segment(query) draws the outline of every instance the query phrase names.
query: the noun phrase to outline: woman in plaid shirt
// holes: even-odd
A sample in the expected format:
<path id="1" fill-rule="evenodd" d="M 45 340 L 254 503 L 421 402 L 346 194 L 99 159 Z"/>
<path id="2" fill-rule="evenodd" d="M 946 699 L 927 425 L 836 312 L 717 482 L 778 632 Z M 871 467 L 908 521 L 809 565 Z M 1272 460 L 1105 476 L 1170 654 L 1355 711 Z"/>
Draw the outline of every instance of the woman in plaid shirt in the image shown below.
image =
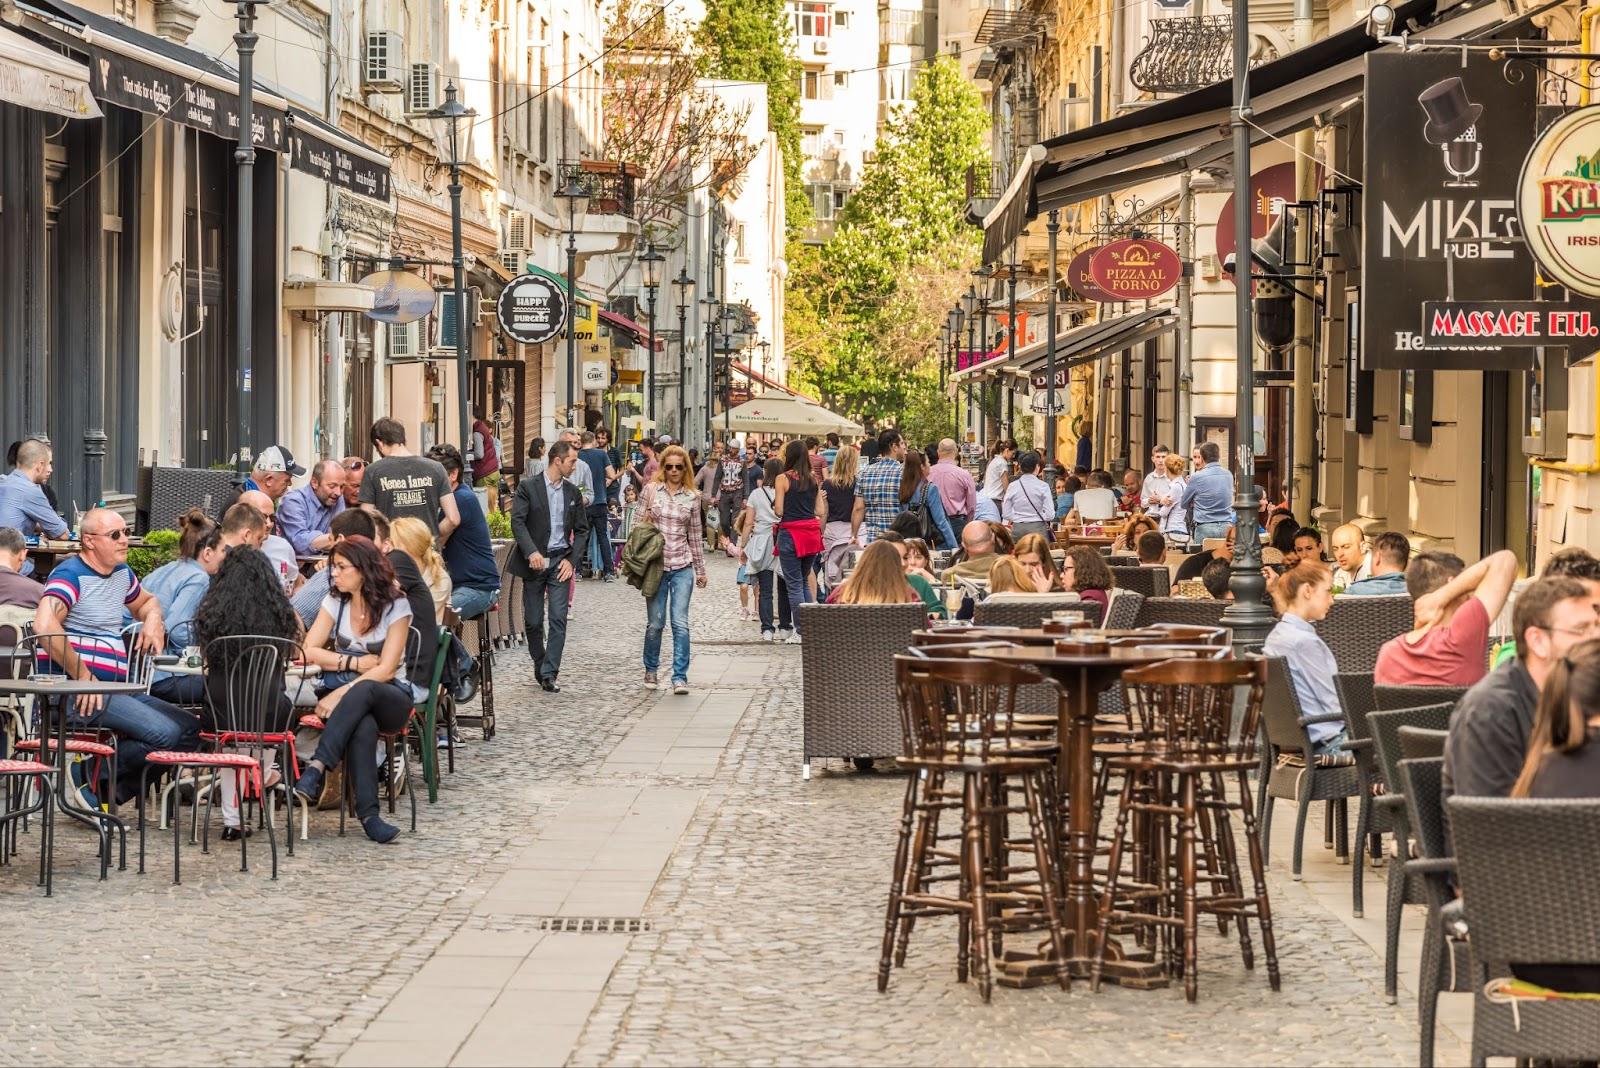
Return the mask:
<path id="1" fill-rule="evenodd" d="M 693 589 L 706 587 L 707 577 L 703 556 L 703 503 L 694 485 L 689 456 L 681 446 L 671 444 L 659 456 L 659 466 L 644 495 L 642 519 L 659 529 L 663 538 L 663 573 L 657 593 L 648 600 L 643 659 L 646 688 L 657 688 L 661 642 L 670 606 L 673 641 L 672 683 L 675 694 L 689 693 L 687 677 L 691 650 L 688 616 Z"/>

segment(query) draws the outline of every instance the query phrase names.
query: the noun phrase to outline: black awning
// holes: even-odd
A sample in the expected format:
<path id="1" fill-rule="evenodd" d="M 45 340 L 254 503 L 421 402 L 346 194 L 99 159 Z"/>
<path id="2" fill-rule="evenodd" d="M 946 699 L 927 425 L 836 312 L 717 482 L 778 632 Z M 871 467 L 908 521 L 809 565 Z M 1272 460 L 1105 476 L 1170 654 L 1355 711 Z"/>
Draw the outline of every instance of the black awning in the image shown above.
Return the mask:
<path id="1" fill-rule="evenodd" d="M 1121 347 L 1118 343 L 1131 344 L 1132 333 L 1152 327 L 1157 334 L 1175 326 L 1172 307 L 1163 307 L 1130 313 L 1081 325 L 1057 334 L 1055 345 L 1058 369 L 1084 361 L 1076 358 L 1086 353 Z M 1045 365 L 1049 357 L 1047 340 L 1039 340 L 1023 348 L 1012 358 L 991 360 L 955 373 L 950 379 L 957 381 L 994 374 L 1023 374 Z"/>
<path id="2" fill-rule="evenodd" d="M 1071 369 L 1100 359 L 1175 330 L 1178 322 L 1170 307 L 1122 316 L 1096 325 L 1102 328 L 1099 332 L 1077 340 L 1065 349 L 1058 343 L 1057 350 L 1056 389 L 1067 388 Z M 1048 384 L 1045 371 L 1048 354 L 1035 354 L 1030 361 L 1016 368 L 1021 372 L 1038 371 L 1030 376 L 1030 385 L 1035 389 L 1046 389 Z"/>
<path id="3" fill-rule="evenodd" d="M 352 192 L 384 202 L 391 200 L 391 172 L 389 159 L 338 128 L 299 108 L 291 106 L 289 110 L 290 131 L 288 145 L 290 166 Z"/>
<path id="4" fill-rule="evenodd" d="M 999 202 L 985 217 L 984 262 L 999 262 L 1008 247 L 1034 217 L 1049 210 L 1218 161 L 1232 153 L 1227 133 L 1232 103 L 1232 82 L 1222 81 L 1033 146 Z M 1359 23 L 1250 71 L 1252 122 L 1263 129 L 1251 133 L 1257 142 L 1303 127 L 1318 113 L 1360 93 L 1363 55 L 1383 46 Z M 1472 0 L 1449 6 L 1445 0 L 1407 0 L 1396 6 L 1396 26 L 1426 25 L 1444 5 L 1452 18 L 1471 9 L 1494 10 L 1489 0 Z"/>

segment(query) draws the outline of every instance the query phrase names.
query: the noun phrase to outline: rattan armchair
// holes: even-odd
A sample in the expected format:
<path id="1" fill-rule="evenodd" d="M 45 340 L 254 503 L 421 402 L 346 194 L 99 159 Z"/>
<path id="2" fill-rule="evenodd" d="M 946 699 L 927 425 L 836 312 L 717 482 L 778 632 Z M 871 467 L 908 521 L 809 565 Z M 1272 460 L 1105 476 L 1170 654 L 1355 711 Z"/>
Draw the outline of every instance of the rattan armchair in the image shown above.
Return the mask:
<path id="1" fill-rule="evenodd" d="M 1388 641 L 1411 630 L 1414 622 L 1413 604 L 1409 596 L 1341 596 L 1335 599 L 1328 615 L 1313 626 L 1333 652 L 1339 672 L 1373 672 L 1380 648 Z"/>
<path id="2" fill-rule="evenodd" d="M 900 755 L 902 742 L 894 656 L 906 651 L 912 632 L 926 624 L 926 609 L 920 602 L 884 605 L 843 605 L 811 604 L 796 606 L 797 619 L 806 639 L 801 649 L 803 696 L 802 778 L 809 779 L 813 758 L 887 758 Z"/>

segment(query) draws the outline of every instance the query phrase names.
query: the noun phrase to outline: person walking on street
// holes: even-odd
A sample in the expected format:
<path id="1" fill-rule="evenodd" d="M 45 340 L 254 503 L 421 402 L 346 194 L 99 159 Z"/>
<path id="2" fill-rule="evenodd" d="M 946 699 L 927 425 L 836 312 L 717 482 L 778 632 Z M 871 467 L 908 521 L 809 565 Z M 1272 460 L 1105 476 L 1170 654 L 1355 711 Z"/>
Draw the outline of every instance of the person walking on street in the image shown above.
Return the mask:
<path id="1" fill-rule="evenodd" d="M 888 428 L 880 433 L 877 440 L 878 458 L 861 470 L 856 482 L 856 500 L 852 522 L 865 533 L 865 541 L 869 543 L 889 528 L 900 511 L 899 490 L 906 448 L 899 430 Z"/>
<path id="2" fill-rule="evenodd" d="M 986 468 L 983 486 L 977 497 L 975 519 L 998 522 L 1002 520 L 1002 505 L 1009 482 L 1010 466 L 1016 454 L 1016 442 L 999 438 L 992 447 L 990 459 Z"/>
<path id="3" fill-rule="evenodd" d="M 1054 507 L 1049 487 L 1037 476 L 1043 460 L 1038 452 L 1031 450 L 1022 454 L 1019 461 L 1020 477 L 1008 486 L 1003 501 L 1003 520 L 1010 524 L 1014 535 L 1018 538 L 1031 534 L 1037 534 L 1047 538 L 1051 536 Z"/>
<path id="4" fill-rule="evenodd" d="M 812 477 L 808 450 L 803 439 L 789 442 L 784 454 L 784 471 L 775 478 L 776 497 L 774 507 L 780 518 L 777 545 L 780 568 L 789 592 L 791 610 L 814 599 L 813 590 L 814 574 L 822 553 L 822 532 L 819 517 L 827 514 L 827 499 L 821 487 Z M 799 614 L 795 612 L 795 628 L 786 641 L 792 643 L 800 642 Z"/>
<path id="5" fill-rule="evenodd" d="M 1221 448 L 1215 441 L 1206 441 L 1195 448 L 1192 457 L 1195 468 L 1174 507 L 1180 510 L 1193 509 L 1193 521 L 1189 539 L 1191 551 L 1197 551 L 1207 539 L 1224 537 L 1236 518 L 1233 508 L 1234 478 L 1221 464 Z"/>
<path id="6" fill-rule="evenodd" d="M 823 486 L 827 504 L 823 533 L 822 584 L 831 589 L 843 581 L 844 566 L 850 551 L 859 544 L 859 523 L 855 513 L 857 466 L 857 449 L 845 444 L 838 449 L 829 475 Z"/>
<path id="7" fill-rule="evenodd" d="M 524 580 L 523 592 L 526 634 L 539 685 L 547 692 L 559 692 L 557 681 L 565 642 L 571 582 L 588 533 L 587 513 L 577 486 L 566 480 L 579 461 L 570 442 L 563 440 L 550 446 L 543 473 L 525 478 L 518 486 L 512 501 L 512 533 L 518 545 L 508 560 L 509 569 Z M 548 611 L 548 644 L 545 636 Z"/>
<path id="8" fill-rule="evenodd" d="M 604 448 L 599 444 L 595 433 L 584 431 L 581 437 L 582 444 L 578 460 L 589 469 L 593 493 L 585 501 L 589 526 L 588 567 L 590 574 L 607 582 L 614 581 L 614 570 L 607 518 L 609 492 L 618 476 Z"/>
<path id="9" fill-rule="evenodd" d="M 647 688 L 657 688 L 661 641 L 669 613 L 673 635 L 672 683 L 674 694 L 688 694 L 688 675 L 691 653 L 689 610 L 693 589 L 706 587 L 707 577 L 702 548 L 703 502 L 692 484 L 688 453 L 682 446 L 669 445 L 662 451 L 656 479 L 646 487 L 642 518 L 661 532 L 663 542 L 661 583 L 647 603 L 647 620 L 643 650 L 644 683 Z"/>
<path id="10" fill-rule="evenodd" d="M 951 527 L 940 488 L 929 476 L 924 455 L 916 450 L 908 450 L 903 466 L 899 489 L 899 499 L 902 510 L 919 510 L 926 515 L 937 548 L 953 550 L 956 546 L 956 537 Z M 908 536 L 922 537 L 927 532 L 920 528 L 908 532 L 902 526 L 901 531 Z"/>
<path id="11" fill-rule="evenodd" d="M 720 531 L 725 541 L 734 539 L 733 520 L 743 508 L 746 497 L 745 478 L 736 446 L 730 444 L 725 446 L 722 461 L 715 466 L 717 473 L 716 490 L 712 498 L 717 504 Z"/>
<path id="12" fill-rule="evenodd" d="M 779 518 L 775 510 L 776 491 L 771 484 L 758 486 L 748 498 L 741 522 L 747 532 L 744 539 L 746 575 L 754 577 L 757 591 L 757 614 L 760 621 L 762 640 L 787 640 L 793 628 L 788 588 L 780 572 L 776 546 Z M 780 460 L 767 460 L 763 482 L 775 483 L 783 468 Z"/>
<path id="13" fill-rule="evenodd" d="M 937 444 L 937 460 L 927 473 L 928 480 L 938 488 L 950 527 L 954 531 L 960 531 L 970 519 L 974 518 L 977 506 L 977 489 L 971 474 L 957 463 L 958 447 L 954 439 L 944 438 Z"/>

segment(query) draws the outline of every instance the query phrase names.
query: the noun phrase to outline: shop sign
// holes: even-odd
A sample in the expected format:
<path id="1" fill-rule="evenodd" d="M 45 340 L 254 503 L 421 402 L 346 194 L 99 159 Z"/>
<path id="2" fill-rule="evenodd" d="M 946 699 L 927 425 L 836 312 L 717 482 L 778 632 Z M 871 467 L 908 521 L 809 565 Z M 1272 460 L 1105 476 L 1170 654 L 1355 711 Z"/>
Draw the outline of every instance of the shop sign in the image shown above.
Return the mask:
<path id="1" fill-rule="evenodd" d="M 1005 354 L 1003 347 L 1000 351 L 990 350 L 986 351 L 960 350 L 957 355 L 957 370 L 964 370 L 984 364 Z"/>
<path id="2" fill-rule="evenodd" d="M 1070 379 L 1070 369 L 1063 360 L 1055 371 L 1055 387 L 1059 398 L 1061 391 L 1067 389 Z M 1031 376 L 1030 383 L 1034 390 L 1047 392 L 1048 380 L 1046 373 L 1039 373 Z"/>
<path id="3" fill-rule="evenodd" d="M 1529 247 L 1543 275 L 1585 296 L 1600 296 L 1600 173 L 1600 104 L 1568 112 L 1549 126 L 1531 148 L 1521 170 L 1518 195 L 1520 214 Z"/>
<path id="4" fill-rule="evenodd" d="M 610 385 L 610 370 L 608 362 L 600 360 L 583 360 L 581 366 L 581 385 L 584 390 L 604 390 Z"/>
<path id="5" fill-rule="evenodd" d="M 1296 201 L 1295 165 L 1291 162 L 1271 165 L 1253 174 L 1251 181 L 1251 231 L 1252 241 L 1264 238 L 1287 205 Z M 1225 200 L 1217 217 L 1214 230 L 1217 259 L 1220 265 L 1229 255 L 1238 252 L 1235 236 L 1235 198 L 1230 194 Z M 1223 276 L 1231 283 L 1234 277 L 1230 274 Z"/>
<path id="6" fill-rule="evenodd" d="M 1029 408 L 1033 413 L 1047 416 L 1052 414 L 1058 415 L 1066 410 L 1066 406 L 1063 402 L 1064 394 L 1058 389 L 1053 411 L 1049 402 L 1050 395 L 1048 390 L 1040 388 L 1031 394 L 1029 402 Z"/>
<path id="7" fill-rule="evenodd" d="M 1423 305 L 1423 333 L 1426 344 L 1431 347 L 1465 349 L 1488 347 L 1588 347 L 1587 352 L 1600 346 L 1600 305 L 1586 304 L 1582 305 L 1525 301 L 1479 302 L 1430 302 Z"/>
<path id="8" fill-rule="evenodd" d="M 171 120 L 234 142 L 239 136 L 238 95 L 216 89 L 204 83 L 106 50 L 97 50 L 90 64 L 91 83 L 94 94 L 99 100 Z M 287 114 L 258 101 L 253 105 L 252 138 L 254 146 L 280 153 L 286 146 Z"/>
<path id="9" fill-rule="evenodd" d="M 347 151 L 336 143 L 319 135 L 314 127 L 292 123 L 288 139 L 290 164 L 293 168 L 355 193 L 382 201 L 390 200 L 390 167 Z"/>
<path id="10" fill-rule="evenodd" d="M 598 320 L 598 304 L 577 297 L 574 302 L 575 306 L 572 316 L 572 327 L 575 339 L 579 341 L 595 340 Z"/>
<path id="11" fill-rule="evenodd" d="M 1087 300 L 1099 303 L 1114 303 L 1119 299 L 1102 289 L 1093 279 L 1090 272 L 1090 265 L 1092 258 L 1103 246 L 1096 246 L 1079 253 L 1070 261 L 1067 271 L 1068 283 L 1072 289 Z"/>
<path id="12" fill-rule="evenodd" d="M 566 294 L 555 284 L 541 275 L 522 274 L 507 283 L 496 302 L 497 319 L 503 332 L 514 341 L 523 344 L 538 344 L 551 340 L 560 333 L 567 320 Z"/>
<path id="13" fill-rule="evenodd" d="M 1534 298 L 1534 265 L 1518 224 L 1516 167 L 1528 152 L 1536 125 L 1537 78 L 1503 78 L 1502 63 L 1484 53 L 1400 52 L 1384 50 L 1366 56 L 1366 95 L 1375 105 L 1365 109 L 1361 337 L 1363 370 L 1530 369 L 1533 349 L 1488 338 L 1469 349 L 1431 345 L 1418 320 L 1425 302 L 1523 302 Z"/>
<path id="14" fill-rule="evenodd" d="M 1118 300 L 1140 300 L 1158 297 L 1174 288 L 1182 275 L 1182 263 L 1176 252 L 1161 242 L 1148 239 L 1125 239 L 1110 243 L 1094 253 L 1089 262 L 1090 276 L 1097 286 Z"/>

